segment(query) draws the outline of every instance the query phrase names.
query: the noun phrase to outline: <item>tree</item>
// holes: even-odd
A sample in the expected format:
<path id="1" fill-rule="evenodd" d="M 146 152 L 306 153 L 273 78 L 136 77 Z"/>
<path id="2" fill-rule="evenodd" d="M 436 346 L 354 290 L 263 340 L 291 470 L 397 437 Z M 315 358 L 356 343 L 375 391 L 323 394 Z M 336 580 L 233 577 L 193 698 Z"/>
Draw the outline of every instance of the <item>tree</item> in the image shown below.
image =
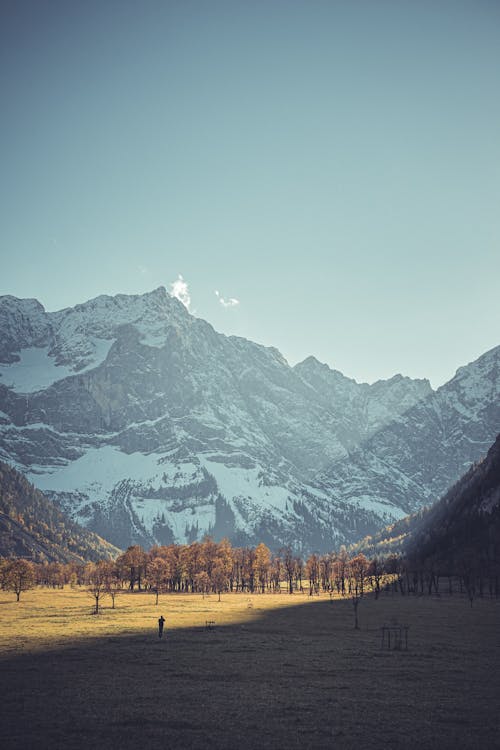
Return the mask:
<path id="1" fill-rule="evenodd" d="M 317 589 L 319 585 L 320 567 L 320 560 L 317 554 L 313 553 L 306 562 L 306 573 L 309 579 L 309 592 L 311 596 Z"/>
<path id="2" fill-rule="evenodd" d="M 474 549 L 469 547 L 464 550 L 461 556 L 460 563 L 460 574 L 469 599 L 471 608 L 472 608 L 474 599 L 476 595 L 477 565 L 477 557 Z"/>
<path id="3" fill-rule="evenodd" d="M 203 598 L 210 588 L 210 580 L 206 571 L 201 571 L 195 575 L 194 581 L 197 591 L 201 591 Z"/>
<path id="4" fill-rule="evenodd" d="M 112 562 L 104 561 L 103 568 L 105 579 L 105 592 L 112 598 L 112 609 L 115 609 L 115 599 L 122 591 L 122 582 L 116 565 Z"/>
<path id="5" fill-rule="evenodd" d="M 228 584 L 228 575 L 226 567 L 222 561 L 218 560 L 215 564 L 212 569 L 212 573 L 211 577 L 212 585 L 215 591 L 218 595 L 218 601 L 221 601 L 221 592 L 227 588 Z"/>
<path id="6" fill-rule="evenodd" d="M 130 590 L 133 591 L 135 583 L 137 582 L 139 591 L 141 590 L 141 582 L 146 568 L 147 556 L 141 546 L 137 545 L 132 545 L 117 560 L 117 564 L 121 570 L 124 578 L 128 577 Z"/>
<path id="7" fill-rule="evenodd" d="M 271 554 L 269 549 L 265 544 L 260 543 L 255 550 L 254 568 L 261 592 L 264 593 L 267 584 L 271 561 Z"/>
<path id="8" fill-rule="evenodd" d="M 288 581 L 289 594 L 293 594 L 293 581 L 295 570 L 296 563 L 294 558 L 290 547 L 285 547 L 280 550 L 280 553 L 286 573 Z"/>
<path id="9" fill-rule="evenodd" d="M 218 545 L 216 561 L 216 564 L 220 564 L 223 569 L 227 579 L 227 587 L 230 584 L 233 574 L 234 563 L 232 546 L 228 539 L 224 537 Z"/>
<path id="10" fill-rule="evenodd" d="M 344 597 L 345 593 L 345 582 L 346 572 L 348 561 L 348 554 L 345 546 L 343 544 L 340 549 L 336 563 L 338 582 L 339 580 L 337 587 Z"/>
<path id="11" fill-rule="evenodd" d="M 256 552 L 255 548 L 245 547 L 242 551 L 240 571 L 241 573 L 241 588 L 243 591 L 246 587 L 252 594 L 254 591 L 255 569 Z"/>
<path id="12" fill-rule="evenodd" d="M 25 591 L 32 589 L 35 585 L 35 568 L 32 562 L 24 559 L 16 559 L 11 561 L 7 561 L 2 567 L 1 574 L 2 578 L 1 583 L 3 589 L 10 591 L 16 594 L 18 603 L 20 600 L 20 594 Z"/>
<path id="13" fill-rule="evenodd" d="M 354 608 L 355 622 L 354 628 L 359 630 L 358 615 L 358 608 L 360 599 L 364 596 L 364 585 L 368 567 L 368 559 L 361 553 L 351 559 L 349 566 L 350 588 L 351 600 Z"/>
<path id="14" fill-rule="evenodd" d="M 155 557 L 149 565 L 148 568 L 148 578 L 156 595 L 155 605 L 158 605 L 158 600 L 160 591 L 164 591 L 168 580 L 170 576 L 170 567 L 168 561 L 160 557 Z"/>
<path id="15" fill-rule="evenodd" d="M 371 580 L 371 585 L 375 592 L 375 599 L 378 599 L 380 592 L 380 582 L 382 578 L 383 574 L 383 569 L 377 557 L 374 557 L 370 562 L 368 570 L 368 574 Z"/>
<path id="16" fill-rule="evenodd" d="M 216 561 L 218 548 L 217 545 L 209 535 L 206 535 L 201 544 L 201 563 L 203 568 L 207 573 L 210 579 L 212 578 L 211 573 Z"/>
<path id="17" fill-rule="evenodd" d="M 105 561 L 100 561 L 96 563 L 90 563 L 87 567 L 87 592 L 95 599 L 95 608 L 94 613 L 99 615 L 99 605 L 100 599 L 104 597 L 107 593 L 106 587 L 107 581 L 107 566 Z"/>

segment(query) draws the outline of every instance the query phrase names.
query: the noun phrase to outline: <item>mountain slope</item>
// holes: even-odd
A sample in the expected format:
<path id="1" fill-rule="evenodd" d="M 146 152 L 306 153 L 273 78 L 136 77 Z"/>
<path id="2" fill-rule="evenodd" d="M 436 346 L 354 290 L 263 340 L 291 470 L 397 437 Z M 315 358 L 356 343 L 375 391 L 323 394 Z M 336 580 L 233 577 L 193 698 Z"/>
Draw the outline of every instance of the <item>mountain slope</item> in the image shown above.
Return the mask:
<path id="1" fill-rule="evenodd" d="M 384 555 L 395 552 L 402 554 L 419 563 L 438 562 L 442 570 L 460 572 L 465 561 L 474 561 L 475 565 L 482 563 L 484 568 L 498 567 L 500 560 L 500 434 L 485 457 L 471 467 L 442 498 L 430 507 L 399 521 L 380 532 L 372 538 L 363 540 L 358 546 L 360 550 L 373 554 Z"/>
<path id="2" fill-rule="evenodd" d="M 496 347 L 465 367 L 459 369 L 454 378 L 385 426 L 351 452 L 348 459 L 335 462 L 320 479 L 321 486 L 339 499 L 349 502 L 377 502 L 396 501 L 399 507 L 409 513 L 441 496 L 466 470 L 486 452 L 500 429 L 500 347 Z"/>
<path id="3" fill-rule="evenodd" d="M 60 562 L 84 561 L 115 557 L 119 550 L 92 533 L 72 522 L 18 472 L 4 463 L 0 461 L 0 557 L 16 556 L 29 557 L 37 561 Z"/>
<path id="4" fill-rule="evenodd" d="M 431 560 L 446 561 L 457 566 L 466 558 L 471 556 L 477 561 L 489 561 L 497 566 L 500 561 L 500 435 L 483 460 L 469 470 L 424 516 L 405 544 L 406 554 L 421 560 Z"/>

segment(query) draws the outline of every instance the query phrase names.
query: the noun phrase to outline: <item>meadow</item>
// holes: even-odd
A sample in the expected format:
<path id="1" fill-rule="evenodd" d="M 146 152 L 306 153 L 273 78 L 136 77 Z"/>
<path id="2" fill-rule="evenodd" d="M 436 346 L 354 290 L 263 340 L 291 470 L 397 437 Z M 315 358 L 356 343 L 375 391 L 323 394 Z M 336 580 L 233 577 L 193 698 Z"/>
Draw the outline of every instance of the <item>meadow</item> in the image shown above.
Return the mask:
<path id="1" fill-rule="evenodd" d="M 120 594 L 114 611 L 106 598 L 100 616 L 92 615 L 92 600 L 84 590 L 68 588 L 58 590 L 38 588 L 24 593 L 19 604 L 9 592 L 0 592 L 1 750 L 112 748 L 188 748 L 245 749 L 286 748 L 500 748 L 499 698 L 500 694 L 500 601 L 492 599 L 477 599 L 472 607 L 461 595 L 426 597 L 383 593 L 379 600 L 367 595 L 359 605 L 360 630 L 355 630 L 351 600 L 283 594 L 223 594 L 220 603 L 216 595 L 173 594 L 161 596 L 158 607 L 151 593 Z M 408 650 L 381 650 L 381 625 L 395 620 L 409 625 Z M 167 621 L 163 640 L 158 639 L 157 620 L 161 613 Z M 215 620 L 215 629 L 206 630 L 205 621 Z"/>

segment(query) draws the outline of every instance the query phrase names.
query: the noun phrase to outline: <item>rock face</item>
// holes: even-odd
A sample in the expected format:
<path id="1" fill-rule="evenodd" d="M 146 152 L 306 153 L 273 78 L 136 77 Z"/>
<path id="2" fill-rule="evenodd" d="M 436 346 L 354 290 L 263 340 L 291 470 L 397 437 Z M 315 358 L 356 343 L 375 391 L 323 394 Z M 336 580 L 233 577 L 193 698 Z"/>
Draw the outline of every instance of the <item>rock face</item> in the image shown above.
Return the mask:
<path id="1" fill-rule="evenodd" d="M 434 394 L 429 383 L 399 376 L 370 385 L 356 383 L 310 357 L 292 369 L 277 350 L 215 332 L 209 324 L 190 315 L 181 303 L 162 288 L 141 296 L 102 296 L 70 309 L 48 314 L 37 301 L 0 297 L 0 456 L 18 468 L 74 518 L 119 546 L 190 541 L 209 533 L 229 536 L 237 544 L 263 540 L 274 547 L 290 543 L 299 551 L 328 549 L 403 516 L 408 509 L 428 500 L 441 481 L 454 481 L 463 471 L 464 462 L 476 460 L 498 432 L 498 349 L 459 372 L 455 379 Z"/>
<path id="2" fill-rule="evenodd" d="M 435 501 L 476 461 L 487 452 L 500 427 L 500 346 L 483 355 L 476 361 L 458 370 L 454 378 L 381 429 L 350 453 L 348 460 L 337 462 L 326 471 L 319 481 L 334 497 L 341 497 L 347 502 L 374 504 L 390 500 L 409 513 Z"/>

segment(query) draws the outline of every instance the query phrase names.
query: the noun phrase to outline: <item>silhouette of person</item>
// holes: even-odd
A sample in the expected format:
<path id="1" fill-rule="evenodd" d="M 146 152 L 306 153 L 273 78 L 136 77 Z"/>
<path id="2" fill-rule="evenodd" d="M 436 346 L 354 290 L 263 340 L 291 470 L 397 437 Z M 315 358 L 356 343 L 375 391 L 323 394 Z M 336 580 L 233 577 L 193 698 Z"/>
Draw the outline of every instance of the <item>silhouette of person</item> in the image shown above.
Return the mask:
<path id="1" fill-rule="evenodd" d="M 165 619 L 162 614 L 159 619 L 158 622 L 158 626 L 159 630 L 158 634 L 160 639 L 162 638 L 164 625 Z"/>

